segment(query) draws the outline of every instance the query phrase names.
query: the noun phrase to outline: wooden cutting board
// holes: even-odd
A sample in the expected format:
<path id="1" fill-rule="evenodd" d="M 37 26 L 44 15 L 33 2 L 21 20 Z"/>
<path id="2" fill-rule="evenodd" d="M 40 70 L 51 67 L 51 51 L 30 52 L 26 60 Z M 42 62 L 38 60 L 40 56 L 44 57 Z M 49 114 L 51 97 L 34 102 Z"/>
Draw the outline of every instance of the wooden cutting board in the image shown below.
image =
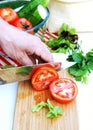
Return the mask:
<path id="1" fill-rule="evenodd" d="M 13 130 L 79 130 L 78 124 L 78 120 L 77 107 L 76 100 L 68 104 L 63 105 L 59 103 L 58 103 L 52 99 L 48 91 L 49 90 L 42 92 L 36 92 L 36 91 L 32 89 L 30 82 L 31 81 L 22 81 L 24 82 L 20 82 L 18 88 L 18 92 L 16 102 L 16 104 L 14 118 Z M 32 113 L 31 108 L 32 110 L 32 106 L 40 102 L 41 101 L 45 101 L 49 98 L 52 104 L 61 107 L 63 111 L 63 115 L 58 117 L 59 118 L 50 119 L 46 118 L 47 109 L 41 109 L 41 111 L 37 113 Z M 60 71 L 59 73 L 60 77 L 67 77 L 71 79 L 72 77 L 65 71 Z"/>

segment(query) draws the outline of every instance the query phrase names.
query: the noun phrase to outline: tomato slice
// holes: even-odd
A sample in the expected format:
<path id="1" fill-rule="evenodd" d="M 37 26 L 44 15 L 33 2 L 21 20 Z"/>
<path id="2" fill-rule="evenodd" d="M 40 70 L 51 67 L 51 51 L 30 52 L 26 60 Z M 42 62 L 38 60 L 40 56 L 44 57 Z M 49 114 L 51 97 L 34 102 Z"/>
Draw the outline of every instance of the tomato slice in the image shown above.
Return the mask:
<path id="1" fill-rule="evenodd" d="M 77 97 L 78 90 L 77 86 L 74 81 L 71 80 L 66 78 L 61 78 L 57 79 L 51 83 L 49 89 L 50 87 L 50 92 L 52 96 L 57 102 L 62 103 L 68 103 L 75 99 L 76 95 Z"/>
<path id="2" fill-rule="evenodd" d="M 32 86 L 35 90 L 40 91 L 45 90 L 49 88 L 49 84 L 55 79 L 59 78 L 59 76 L 56 70 L 50 65 L 41 65 L 41 66 L 34 68 L 33 72 L 32 73 L 34 74 L 30 74 L 31 76 L 31 82 Z"/>
<path id="3" fill-rule="evenodd" d="M 22 30 L 25 30 L 32 28 L 32 23 L 28 20 L 25 18 L 19 18 L 17 19 L 11 24 L 18 28 Z M 35 32 L 32 30 L 31 31 L 29 30 L 29 33 L 32 34 Z"/>
<path id="4" fill-rule="evenodd" d="M 8 7 L 4 8 L 0 8 L 0 15 L 3 19 L 9 23 L 13 22 L 14 20 L 18 18 L 18 14 L 11 8 Z"/>

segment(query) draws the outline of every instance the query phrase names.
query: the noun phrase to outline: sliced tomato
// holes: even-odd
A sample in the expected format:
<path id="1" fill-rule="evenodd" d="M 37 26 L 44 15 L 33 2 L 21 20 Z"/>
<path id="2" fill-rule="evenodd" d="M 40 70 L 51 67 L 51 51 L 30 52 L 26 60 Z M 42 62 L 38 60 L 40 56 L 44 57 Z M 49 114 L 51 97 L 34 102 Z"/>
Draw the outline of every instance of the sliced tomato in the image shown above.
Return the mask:
<path id="1" fill-rule="evenodd" d="M 71 80 L 66 78 L 61 78 L 57 79 L 50 84 L 50 92 L 52 96 L 57 102 L 62 103 L 68 103 L 75 99 L 76 95 L 77 97 L 78 90 L 77 86 L 74 81 Z"/>
<path id="2" fill-rule="evenodd" d="M 9 23 L 10 23 L 17 19 L 18 18 L 18 14 L 11 8 L 8 7 L 4 8 L 0 8 L 0 15 L 3 19 Z"/>
<path id="3" fill-rule="evenodd" d="M 58 78 L 59 78 L 59 76 L 56 70 L 50 65 L 41 65 L 41 66 L 34 68 L 32 72 L 31 73 L 33 74 L 30 74 L 31 78 L 31 82 L 32 86 L 35 90 L 40 91 L 45 90 L 49 88 L 49 84 L 54 80 Z"/>
<path id="4" fill-rule="evenodd" d="M 18 28 L 22 30 L 25 30 L 32 28 L 32 23 L 28 20 L 25 18 L 19 18 L 17 19 L 11 24 Z M 35 32 L 32 30 L 31 31 L 29 30 L 29 33 L 32 34 Z"/>
<path id="5" fill-rule="evenodd" d="M 33 74 L 40 68 L 43 66 L 44 67 L 45 66 L 54 68 L 53 67 L 52 65 L 47 63 L 48 64 L 42 64 L 34 65 L 36 66 L 32 69 L 34 70 L 31 70 L 30 77 L 32 79 Z"/>

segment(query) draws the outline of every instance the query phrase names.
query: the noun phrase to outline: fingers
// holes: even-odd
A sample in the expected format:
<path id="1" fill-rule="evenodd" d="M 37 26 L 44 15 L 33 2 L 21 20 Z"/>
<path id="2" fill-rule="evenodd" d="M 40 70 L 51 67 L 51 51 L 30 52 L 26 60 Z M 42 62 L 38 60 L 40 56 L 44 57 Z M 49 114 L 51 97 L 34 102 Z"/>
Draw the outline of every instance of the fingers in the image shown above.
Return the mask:
<path id="1" fill-rule="evenodd" d="M 18 57 L 17 55 L 16 58 L 16 59 L 20 64 L 25 65 L 31 65 L 35 64 L 35 60 L 31 57 L 28 57 L 30 56 L 25 53 L 19 53 Z"/>
<path id="2" fill-rule="evenodd" d="M 31 60 L 33 58 L 35 63 L 37 64 L 41 63 L 44 63 L 45 61 L 38 56 L 34 54 L 30 56 Z"/>
<path id="3" fill-rule="evenodd" d="M 53 61 L 53 56 L 50 52 L 48 48 L 45 44 L 45 43 L 42 42 L 42 46 L 43 46 L 41 51 L 42 53 L 41 54 L 41 58 L 47 62 L 53 62 L 54 60 Z"/>
<path id="4" fill-rule="evenodd" d="M 57 71 L 61 69 L 62 63 L 60 62 L 53 62 L 51 65 L 56 69 L 54 70 L 58 70 Z"/>
<path id="5" fill-rule="evenodd" d="M 42 42 L 38 45 L 40 46 L 37 46 L 34 53 L 36 54 L 34 55 L 36 55 L 39 57 L 39 61 L 41 58 L 42 61 L 49 62 L 53 62 L 53 56 L 50 52 L 48 48 L 45 44 L 45 43 Z"/>
<path id="6" fill-rule="evenodd" d="M 19 63 L 23 65 L 32 65 L 37 64 L 44 63 L 46 62 L 39 57 L 35 56 L 31 55 L 33 56 L 25 55 L 24 58 L 21 57 L 16 60 L 20 62 Z M 20 59 L 21 60 L 19 60 L 19 59 Z"/>
<path id="7" fill-rule="evenodd" d="M 50 52 L 48 48 L 45 44 L 46 43 L 41 42 L 41 40 L 40 39 L 36 39 L 36 40 L 33 45 L 33 41 L 30 45 L 29 43 L 28 46 L 26 48 L 26 53 L 29 55 L 33 56 L 33 57 L 38 59 L 39 63 L 48 62 L 53 62 L 54 60 L 53 61 L 53 56 Z M 34 36 L 34 38 L 35 38 L 35 37 Z M 37 42 L 37 40 L 38 40 L 38 41 Z"/>
<path id="8" fill-rule="evenodd" d="M 23 65 L 33 65 L 33 63 L 28 56 L 26 56 L 20 60 L 19 63 Z"/>

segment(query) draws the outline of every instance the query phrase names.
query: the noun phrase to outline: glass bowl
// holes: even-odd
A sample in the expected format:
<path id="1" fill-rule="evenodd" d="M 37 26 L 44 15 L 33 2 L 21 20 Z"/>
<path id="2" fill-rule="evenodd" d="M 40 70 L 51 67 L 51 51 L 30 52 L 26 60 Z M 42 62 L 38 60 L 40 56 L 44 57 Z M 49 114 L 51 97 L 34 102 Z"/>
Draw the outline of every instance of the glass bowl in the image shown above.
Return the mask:
<path id="1" fill-rule="evenodd" d="M 2 0 L 4 1 L 0 1 L 0 8 L 6 7 L 10 7 L 16 10 L 17 11 L 24 5 L 28 3 L 30 1 L 28 0 Z M 36 31 L 40 28 L 45 24 L 49 17 L 50 13 L 48 8 L 46 8 L 46 17 L 39 23 L 31 28 L 30 28 L 24 31 L 28 32 L 32 30 Z"/>

